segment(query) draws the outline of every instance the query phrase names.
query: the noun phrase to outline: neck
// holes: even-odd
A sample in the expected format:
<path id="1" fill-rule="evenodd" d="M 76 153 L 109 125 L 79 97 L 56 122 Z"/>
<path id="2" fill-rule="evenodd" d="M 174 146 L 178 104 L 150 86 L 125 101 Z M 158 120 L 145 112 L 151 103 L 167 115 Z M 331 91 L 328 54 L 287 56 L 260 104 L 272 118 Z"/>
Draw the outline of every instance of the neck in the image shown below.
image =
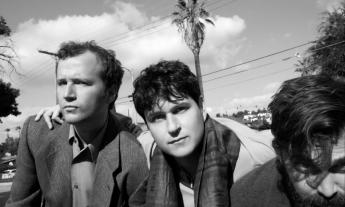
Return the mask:
<path id="1" fill-rule="evenodd" d="M 96 122 L 88 123 L 81 123 L 73 124 L 74 127 L 79 136 L 88 144 L 92 142 L 95 137 L 99 134 L 107 122 L 108 116 L 108 114 L 104 115 L 106 116 L 101 117 L 101 120 L 97 120 Z"/>
<path id="2" fill-rule="evenodd" d="M 191 154 L 184 157 L 175 157 L 175 160 L 178 165 L 192 177 L 194 178 L 196 174 L 197 169 L 202 149 L 202 141 L 199 145 Z"/>

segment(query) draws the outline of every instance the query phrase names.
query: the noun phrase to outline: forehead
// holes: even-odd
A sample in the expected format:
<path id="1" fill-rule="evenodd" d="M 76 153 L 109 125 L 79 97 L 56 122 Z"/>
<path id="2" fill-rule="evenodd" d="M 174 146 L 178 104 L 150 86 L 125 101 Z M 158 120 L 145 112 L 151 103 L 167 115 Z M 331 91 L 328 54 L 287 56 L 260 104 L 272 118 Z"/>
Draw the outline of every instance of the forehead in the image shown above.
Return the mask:
<path id="1" fill-rule="evenodd" d="M 102 70 L 102 65 L 97 56 L 93 53 L 89 51 L 86 51 L 86 52 L 79 55 L 62 60 L 60 60 L 58 65 L 57 72 L 58 75 L 77 75 L 94 76 L 98 77 L 100 74 Z"/>
<path id="2" fill-rule="evenodd" d="M 153 106 L 151 110 L 150 111 L 146 111 L 146 114 L 149 114 L 157 112 L 168 112 L 172 109 L 179 105 L 184 104 L 194 105 L 198 106 L 195 104 L 193 99 L 189 97 L 183 98 L 184 97 L 178 98 L 174 97 L 170 97 L 171 100 L 167 100 L 162 98 L 159 98 L 155 101 Z"/>

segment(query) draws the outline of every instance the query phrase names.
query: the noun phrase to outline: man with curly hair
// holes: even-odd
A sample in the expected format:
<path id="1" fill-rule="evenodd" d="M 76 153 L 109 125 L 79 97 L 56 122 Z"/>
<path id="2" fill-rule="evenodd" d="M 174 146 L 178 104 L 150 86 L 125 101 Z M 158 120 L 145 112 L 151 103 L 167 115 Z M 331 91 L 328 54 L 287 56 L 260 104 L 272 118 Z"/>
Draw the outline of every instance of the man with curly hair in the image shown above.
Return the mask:
<path id="1" fill-rule="evenodd" d="M 238 160 L 243 159 L 245 153 L 240 154 L 242 144 L 236 133 L 204 113 L 199 105 L 200 92 L 197 78 L 190 70 L 188 66 L 179 61 L 167 61 L 163 60 L 144 69 L 134 83 L 133 101 L 137 111 L 144 120 L 157 146 L 150 157 L 150 171 L 149 176 L 134 196 L 138 206 L 144 205 L 149 207 L 160 206 L 176 207 L 181 206 L 189 207 L 198 206 L 230 206 L 230 189 L 234 181 L 234 173 L 238 175 L 245 172 L 237 173 L 242 169 L 237 167 Z M 260 149 L 260 143 L 256 146 Z M 248 161 L 246 165 L 252 165 Z"/>

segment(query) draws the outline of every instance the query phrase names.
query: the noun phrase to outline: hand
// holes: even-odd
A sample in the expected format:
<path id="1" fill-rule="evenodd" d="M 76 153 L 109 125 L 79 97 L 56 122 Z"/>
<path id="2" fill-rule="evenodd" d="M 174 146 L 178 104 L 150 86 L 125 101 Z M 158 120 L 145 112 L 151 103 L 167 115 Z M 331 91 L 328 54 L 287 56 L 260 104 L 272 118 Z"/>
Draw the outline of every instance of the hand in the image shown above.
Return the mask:
<path id="1" fill-rule="evenodd" d="M 54 105 L 56 106 L 53 106 L 41 109 L 37 114 L 35 118 L 35 121 L 39 121 L 42 115 L 49 129 L 53 129 L 53 127 L 52 120 L 60 124 L 64 123 L 63 122 L 62 115 L 60 110 L 60 106 L 58 105 Z"/>

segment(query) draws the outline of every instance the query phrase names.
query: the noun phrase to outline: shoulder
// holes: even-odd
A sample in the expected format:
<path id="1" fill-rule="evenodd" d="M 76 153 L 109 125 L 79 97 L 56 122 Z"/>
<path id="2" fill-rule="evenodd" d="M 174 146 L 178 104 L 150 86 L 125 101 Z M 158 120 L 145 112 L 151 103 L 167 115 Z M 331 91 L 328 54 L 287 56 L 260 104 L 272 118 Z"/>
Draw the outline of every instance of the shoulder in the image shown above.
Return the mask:
<path id="1" fill-rule="evenodd" d="M 253 170 L 233 184 L 231 191 L 231 196 L 234 200 L 238 200 L 240 198 L 246 198 L 255 199 L 256 196 L 259 200 L 261 194 L 271 186 L 276 186 L 276 182 L 278 179 L 278 172 L 276 169 L 276 159 L 272 159 L 260 167 Z"/>
<path id="2" fill-rule="evenodd" d="M 38 141 L 36 142 L 46 141 L 50 137 L 56 134 L 63 133 L 61 132 L 66 131 L 67 127 L 68 129 L 67 124 L 60 125 L 60 124 L 53 123 L 53 129 L 49 129 L 46 123 L 42 117 L 39 121 L 35 121 L 35 116 L 29 116 L 25 121 L 22 129 L 22 133 L 21 137 L 24 137 L 24 139 L 28 139 L 30 141 Z"/>
<path id="3" fill-rule="evenodd" d="M 228 155 L 232 163 L 235 164 L 240 150 L 240 141 L 236 133 L 235 133 L 228 127 L 209 117 L 208 117 L 205 122 L 205 133 L 206 139 L 211 140 L 216 140 L 218 150 Z"/>
<path id="4" fill-rule="evenodd" d="M 138 137 L 137 139 L 141 145 L 141 147 L 142 147 L 146 157 L 148 166 L 150 167 L 150 161 L 153 155 L 154 149 L 156 148 L 156 144 L 154 140 L 150 131 L 143 131 Z"/>
<path id="5" fill-rule="evenodd" d="M 118 135 L 120 139 L 120 142 L 124 145 L 128 145 L 128 147 L 139 148 L 137 147 L 141 148 L 141 146 L 139 142 L 135 136 L 131 133 L 127 131 L 120 131 Z"/>
<path id="6" fill-rule="evenodd" d="M 140 127 L 137 125 L 133 123 L 131 118 L 121 114 L 114 112 L 116 113 L 110 113 L 117 121 L 121 127 L 122 130 L 127 131 L 136 136 L 136 137 L 139 136 L 142 131 Z"/>
<path id="7" fill-rule="evenodd" d="M 239 139 L 237 135 L 231 128 L 208 116 L 205 122 L 205 133 L 208 133 L 214 131 L 219 139 L 224 140 L 222 141 L 227 141 L 230 139 L 234 140 L 239 143 Z"/>
<path id="8" fill-rule="evenodd" d="M 230 191 L 231 201 L 232 207 L 249 207 L 253 206 L 260 207 L 290 206 L 288 199 L 284 193 L 278 188 L 278 184 L 280 177 L 279 173 L 276 166 L 276 159 L 272 159 L 260 167 L 252 171 L 240 179 L 239 181 L 235 182 Z"/>
<path id="9" fill-rule="evenodd" d="M 120 148 L 120 152 L 122 155 L 122 160 L 123 158 L 125 162 L 128 162 L 124 164 L 132 163 L 135 162 L 135 163 L 144 161 L 146 164 L 146 158 L 145 154 L 141 145 L 134 135 L 126 131 L 120 131 L 119 135 Z"/>
<path id="10" fill-rule="evenodd" d="M 260 166 L 265 163 L 269 160 L 275 157 L 275 153 L 272 145 L 273 135 L 269 133 L 260 132 L 252 129 L 245 125 L 230 119 L 224 118 L 217 118 L 215 119 L 224 125 L 236 134 L 237 138 L 240 140 L 241 148 L 241 152 L 242 156 L 244 155 L 251 161 L 254 166 Z M 241 157 L 238 158 L 241 159 Z"/>

